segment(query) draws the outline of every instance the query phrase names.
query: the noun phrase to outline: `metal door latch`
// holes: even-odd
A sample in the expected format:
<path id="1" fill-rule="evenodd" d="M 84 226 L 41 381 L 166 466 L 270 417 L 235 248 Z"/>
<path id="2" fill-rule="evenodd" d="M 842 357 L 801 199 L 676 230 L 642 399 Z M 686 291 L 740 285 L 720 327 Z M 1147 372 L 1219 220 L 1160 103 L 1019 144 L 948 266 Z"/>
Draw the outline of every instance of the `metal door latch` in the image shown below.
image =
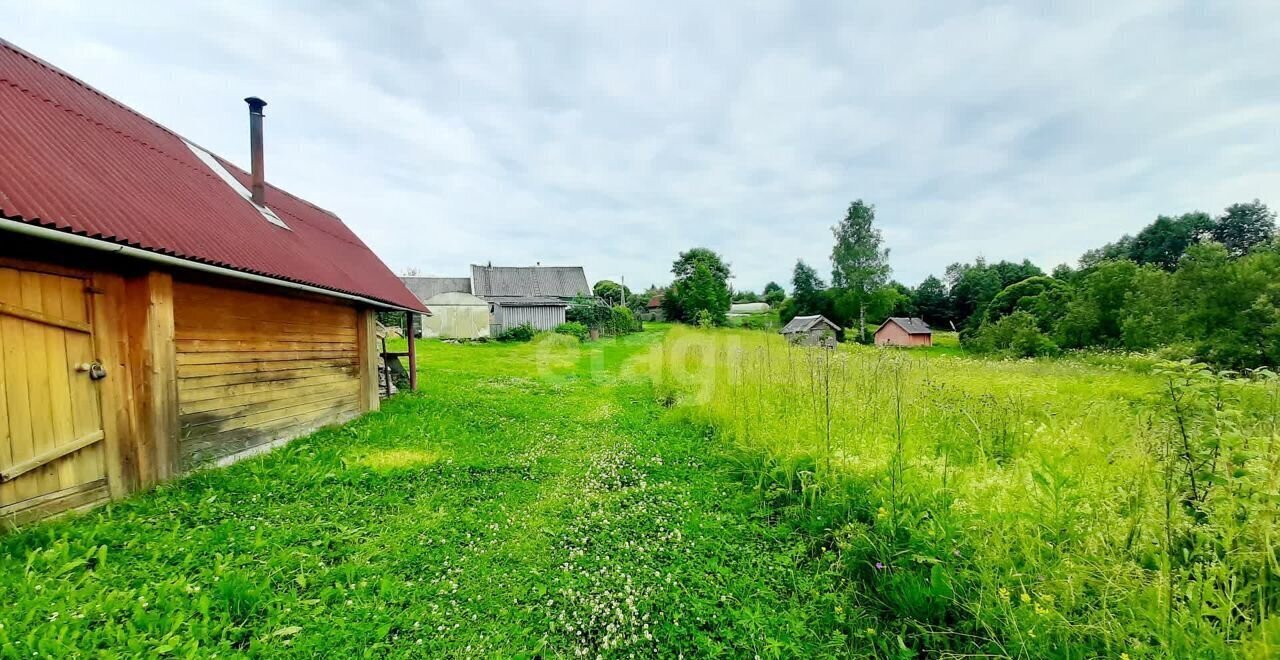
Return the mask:
<path id="1" fill-rule="evenodd" d="M 90 379 L 95 381 L 103 379 L 107 377 L 107 372 L 100 362 L 95 361 L 92 363 L 81 363 L 76 366 L 76 372 L 87 373 Z"/>

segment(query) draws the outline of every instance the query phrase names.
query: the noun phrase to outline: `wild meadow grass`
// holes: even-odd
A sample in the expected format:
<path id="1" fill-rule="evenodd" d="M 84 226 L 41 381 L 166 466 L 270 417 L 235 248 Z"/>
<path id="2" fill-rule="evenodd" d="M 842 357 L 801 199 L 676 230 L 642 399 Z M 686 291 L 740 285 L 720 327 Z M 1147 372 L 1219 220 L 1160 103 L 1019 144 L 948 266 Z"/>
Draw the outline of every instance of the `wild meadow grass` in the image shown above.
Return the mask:
<path id="1" fill-rule="evenodd" d="M 1280 502 L 1280 383 L 1269 373 L 1218 376 L 1195 364 L 1086 359 L 999 361 L 966 358 L 944 348 L 918 352 L 845 346 L 836 351 L 789 346 L 776 336 L 736 331 L 707 332 L 681 328 L 671 331 L 648 359 L 660 398 L 731 446 L 737 474 L 768 506 L 777 524 L 802 540 L 811 570 L 832 576 L 843 599 L 841 616 L 870 620 L 900 643 L 900 654 L 1091 658 L 1275 656 L 1280 637 L 1276 512 Z"/>
<path id="2" fill-rule="evenodd" d="M 646 333 L 582 344 L 572 337 L 549 336 L 524 344 L 420 342 L 421 390 L 386 401 L 382 411 L 224 469 L 203 471 L 107 507 L 0 536 L 0 657 L 877 657 L 1264 657 L 1275 654 L 1276 423 L 1280 401 L 1276 381 L 1223 379 L 1188 365 L 1161 365 L 1114 356 L 1096 360 L 1000 361 L 969 359 L 948 347 L 911 353 L 842 346 L 837 352 L 792 348 L 766 332 L 677 328 L 655 324 Z"/>

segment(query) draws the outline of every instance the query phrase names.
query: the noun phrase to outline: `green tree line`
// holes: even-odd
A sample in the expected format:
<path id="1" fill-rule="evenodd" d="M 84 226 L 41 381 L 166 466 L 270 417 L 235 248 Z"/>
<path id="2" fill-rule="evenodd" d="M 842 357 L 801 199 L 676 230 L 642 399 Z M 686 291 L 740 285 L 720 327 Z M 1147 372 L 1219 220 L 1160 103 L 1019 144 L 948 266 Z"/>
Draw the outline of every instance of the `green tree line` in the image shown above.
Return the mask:
<path id="1" fill-rule="evenodd" d="M 977 349 L 1006 351 L 1020 355 L 1045 355 L 1069 348 L 1095 348 L 1164 351 L 1168 357 L 1194 357 L 1228 369 L 1280 364 L 1280 243 L 1276 239 L 1275 214 L 1258 200 L 1230 206 L 1216 218 L 1201 212 L 1159 217 L 1140 232 L 1084 254 L 1077 269 L 1061 267 L 1051 275 L 1035 274 L 1000 288 L 996 294 L 978 302 L 961 335 L 967 346 Z"/>
<path id="2" fill-rule="evenodd" d="M 722 325 L 731 303 L 764 300 L 778 307 L 782 323 L 799 315 L 822 314 L 866 342 L 869 330 L 888 316 L 919 316 L 935 328 L 959 330 L 966 347 L 982 351 L 1004 351 L 1020 355 L 1044 355 L 1077 348 L 1164 350 L 1168 357 L 1195 357 L 1225 368 L 1242 368 L 1280 364 L 1280 246 L 1276 234 L 1276 214 L 1259 200 L 1231 205 L 1216 217 L 1199 211 L 1158 218 L 1138 232 L 1083 254 L 1076 268 L 1063 265 L 1048 273 L 1028 260 L 988 262 L 982 258 L 946 266 L 941 278 L 930 275 L 914 288 L 889 279 L 888 251 L 875 224 L 875 206 L 858 199 L 850 204 L 843 219 L 833 227 L 830 280 L 801 259 L 793 268 L 790 295 L 772 281 L 762 295 L 730 288 L 730 265 L 711 249 L 696 248 L 681 253 L 671 269 L 675 279 L 665 290 L 663 306 L 669 320 Z"/>

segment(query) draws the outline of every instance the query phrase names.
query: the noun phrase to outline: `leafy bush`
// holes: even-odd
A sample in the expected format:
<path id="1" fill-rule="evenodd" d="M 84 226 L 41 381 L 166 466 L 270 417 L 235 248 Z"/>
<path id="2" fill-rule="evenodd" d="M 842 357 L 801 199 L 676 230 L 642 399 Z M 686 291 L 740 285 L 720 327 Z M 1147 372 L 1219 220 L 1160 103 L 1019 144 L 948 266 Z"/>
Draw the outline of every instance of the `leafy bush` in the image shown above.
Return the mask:
<path id="1" fill-rule="evenodd" d="M 607 323 L 604 329 L 606 333 L 614 335 L 622 335 L 635 331 L 635 325 L 636 321 L 630 309 L 623 306 L 615 306 L 610 309 L 610 315 Z"/>
<path id="2" fill-rule="evenodd" d="M 732 325 L 746 329 L 757 330 L 770 330 L 778 327 L 777 317 L 772 313 L 767 314 L 758 314 L 741 317 L 731 322 Z"/>
<path id="3" fill-rule="evenodd" d="M 582 341 L 586 341 L 589 336 L 589 330 L 586 325 L 578 322 L 568 322 L 557 325 L 553 330 L 555 334 L 567 335 L 575 337 Z"/>
<path id="4" fill-rule="evenodd" d="M 1059 348 L 1038 326 L 1036 317 L 1026 310 L 1017 310 L 993 323 L 987 323 L 982 326 L 981 330 L 967 338 L 967 346 L 978 351 L 1005 351 L 1018 357 L 1035 357 L 1053 355 L 1059 352 Z"/>
<path id="5" fill-rule="evenodd" d="M 1034 326 L 1016 328 L 1010 342 L 1009 349 L 1015 355 L 1022 357 L 1036 357 L 1056 355 L 1059 351 L 1059 347 L 1047 336 Z"/>
<path id="6" fill-rule="evenodd" d="M 608 306 L 597 300 L 580 299 L 565 312 L 568 323 L 580 325 L 586 330 L 596 329 L 607 335 L 620 335 L 634 332 L 640 329 L 636 318 L 631 309 L 623 305 Z"/>
<path id="7" fill-rule="evenodd" d="M 525 323 L 520 325 L 508 328 L 501 332 L 496 338 L 498 341 L 509 342 L 527 342 L 533 339 L 537 335 L 537 330 L 529 323 Z"/>
<path id="8" fill-rule="evenodd" d="M 566 312 L 566 321 L 572 323 L 579 323 L 589 329 L 595 329 L 604 332 L 612 321 L 612 308 L 597 299 L 577 298 Z"/>
<path id="9" fill-rule="evenodd" d="M 566 312 L 566 321 L 573 323 L 580 323 L 589 328 L 599 328 L 608 318 L 610 307 L 601 303 L 598 299 L 579 296 L 573 300 Z"/>
<path id="10" fill-rule="evenodd" d="M 1170 361 L 1179 361 L 1195 357 L 1196 353 L 1196 348 L 1193 344 L 1186 342 L 1175 342 L 1160 348 L 1152 353 L 1155 358 Z"/>
<path id="11" fill-rule="evenodd" d="M 405 324 L 404 312 L 396 311 L 376 311 L 376 320 L 383 325 L 389 327 L 394 327 L 403 329 Z"/>

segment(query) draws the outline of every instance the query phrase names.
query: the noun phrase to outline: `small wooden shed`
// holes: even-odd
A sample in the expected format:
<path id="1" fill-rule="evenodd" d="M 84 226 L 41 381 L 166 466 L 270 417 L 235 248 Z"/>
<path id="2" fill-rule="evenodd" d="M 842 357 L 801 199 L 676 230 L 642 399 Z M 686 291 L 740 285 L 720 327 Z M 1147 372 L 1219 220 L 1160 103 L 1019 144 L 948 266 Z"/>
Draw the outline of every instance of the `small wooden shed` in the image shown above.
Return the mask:
<path id="1" fill-rule="evenodd" d="M 905 347 L 932 346 L 932 330 L 923 319 L 911 317 L 890 317 L 875 331 L 874 338 L 876 346 L 894 346 Z"/>
<path id="2" fill-rule="evenodd" d="M 820 345 L 829 348 L 834 348 L 837 344 L 839 328 L 835 323 L 820 315 L 812 315 L 808 316 L 797 316 L 785 325 L 780 332 L 790 343 L 798 345 L 815 346 Z"/>
<path id="3" fill-rule="evenodd" d="M 262 147 L 263 101 L 250 98 L 252 171 L 240 169 L 11 44 L 0 39 L 0 528 L 103 502 L 200 467 L 230 462 L 379 407 L 374 313 L 378 310 L 430 313 L 399 280 L 335 215 L 264 182 Z"/>

